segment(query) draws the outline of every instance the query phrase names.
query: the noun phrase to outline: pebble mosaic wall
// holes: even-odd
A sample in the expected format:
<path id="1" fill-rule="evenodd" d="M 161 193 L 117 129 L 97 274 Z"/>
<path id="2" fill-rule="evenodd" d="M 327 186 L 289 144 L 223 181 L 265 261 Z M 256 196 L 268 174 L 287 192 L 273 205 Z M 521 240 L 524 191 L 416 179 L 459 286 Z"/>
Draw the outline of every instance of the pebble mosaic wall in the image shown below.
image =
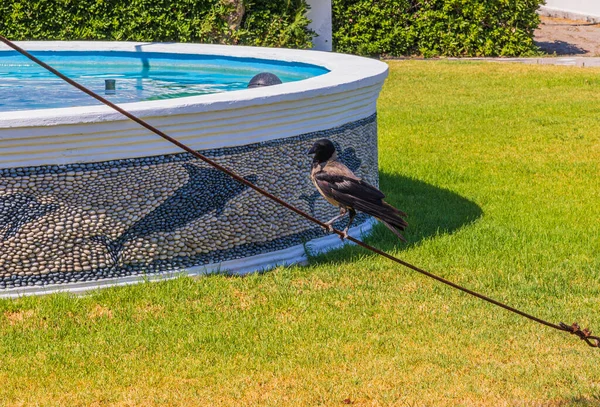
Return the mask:
<path id="1" fill-rule="evenodd" d="M 284 249 L 327 234 L 324 230 L 186 153 L 92 163 L 0 169 L 0 289 L 91 281 L 117 277 L 178 270 Z M 322 199 L 309 179 L 311 160 L 306 153 L 315 140 L 329 137 L 335 144 L 340 158 L 359 176 L 374 185 L 378 185 L 376 121 L 373 116 L 333 129 L 243 146 L 206 150 L 202 153 L 283 199 L 325 221 L 336 215 L 339 211 Z M 355 225 L 365 221 L 367 216 L 358 215 Z M 337 226 L 345 227 L 345 218 Z"/>

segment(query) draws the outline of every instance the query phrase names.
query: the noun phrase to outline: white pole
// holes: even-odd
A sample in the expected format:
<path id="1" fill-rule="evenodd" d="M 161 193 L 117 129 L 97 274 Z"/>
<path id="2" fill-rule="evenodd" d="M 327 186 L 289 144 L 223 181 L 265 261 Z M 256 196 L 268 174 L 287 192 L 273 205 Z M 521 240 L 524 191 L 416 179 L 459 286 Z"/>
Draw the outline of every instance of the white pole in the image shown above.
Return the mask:
<path id="1" fill-rule="evenodd" d="M 323 51 L 332 51 L 332 15 L 331 0 L 307 0 L 307 2 L 311 8 L 306 15 L 311 21 L 309 28 L 316 32 L 318 36 L 313 39 L 313 49 Z"/>

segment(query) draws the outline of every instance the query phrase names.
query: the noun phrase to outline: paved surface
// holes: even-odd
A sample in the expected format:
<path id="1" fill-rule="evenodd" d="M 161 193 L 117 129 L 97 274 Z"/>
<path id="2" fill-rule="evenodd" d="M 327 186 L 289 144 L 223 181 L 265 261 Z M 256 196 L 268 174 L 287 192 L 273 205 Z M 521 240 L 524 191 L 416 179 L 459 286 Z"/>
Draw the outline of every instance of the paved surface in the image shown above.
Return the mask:
<path id="1" fill-rule="evenodd" d="M 497 58 L 491 59 L 498 62 L 519 62 L 529 64 L 545 64 L 586 67 L 600 67 L 600 24 L 588 22 L 541 16 L 541 24 L 534 34 L 536 44 L 545 52 L 556 57 L 524 58 Z"/>
<path id="2" fill-rule="evenodd" d="M 600 24 L 596 24 L 588 22 L 541 16 L 541 23 L 538 29 L 534 33 L 535 42 L 541 49 L 549 54 L 555 54 L 558 56 L 568 55 L 573 56 L 600 57 Z"/>

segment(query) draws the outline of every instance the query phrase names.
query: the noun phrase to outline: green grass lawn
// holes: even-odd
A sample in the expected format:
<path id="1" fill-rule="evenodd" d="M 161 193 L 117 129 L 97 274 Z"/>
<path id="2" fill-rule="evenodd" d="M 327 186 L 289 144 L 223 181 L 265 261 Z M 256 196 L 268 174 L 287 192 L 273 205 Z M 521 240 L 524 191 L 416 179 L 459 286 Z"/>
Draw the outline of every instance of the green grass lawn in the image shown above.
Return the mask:
<path id="1" fill-rule="evenodd" d="M 0 405 L 35 406 L 301 406 L 334 405 L 386 406 L 600 406 L 600 350 L 590 348 L 575 337 L 546 328 L 451 289 L 355 247 L 313 258 L 309 267 L 280 268 L 264 274 L 239 278 L 220 275 L 108 289 L 82 297 L 59 295 L 0 301 Z M 390 61 L 390 74 L 379 100 L 379 126 L 381 185 L 390 202 L 409 213 L 408 244 L 402 246 L 386 228 L 378 228 L 368 242 L 421 267 L 555 323 L 577 321 L 600 334 L 600 70 L 512 64 Z"/>

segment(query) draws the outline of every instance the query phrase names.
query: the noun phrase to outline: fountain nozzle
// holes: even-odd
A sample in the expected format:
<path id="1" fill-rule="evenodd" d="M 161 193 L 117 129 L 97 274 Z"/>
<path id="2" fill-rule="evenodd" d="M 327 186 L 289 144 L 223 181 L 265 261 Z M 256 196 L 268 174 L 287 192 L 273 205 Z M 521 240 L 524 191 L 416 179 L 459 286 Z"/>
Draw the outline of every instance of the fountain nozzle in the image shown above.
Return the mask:
<path id="1" fill-rule="evenodd" d="M 105 94 L 115 94 L 116 92 L 116 80 L 114 79 L 106 79 L 105 82 Z"/>

